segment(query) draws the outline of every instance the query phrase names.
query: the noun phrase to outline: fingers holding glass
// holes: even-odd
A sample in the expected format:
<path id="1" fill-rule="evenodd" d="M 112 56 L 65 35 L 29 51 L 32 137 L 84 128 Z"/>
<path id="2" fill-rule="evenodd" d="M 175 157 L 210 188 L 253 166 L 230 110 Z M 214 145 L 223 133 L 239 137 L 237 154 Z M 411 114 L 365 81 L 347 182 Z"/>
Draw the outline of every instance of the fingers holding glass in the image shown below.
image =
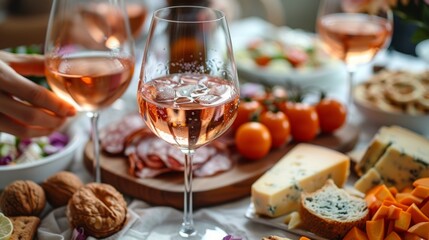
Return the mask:
<path id="1" fill-rule="evenodd" d="M 73 0 L 59 0 L 54 2 L 50 16 L 45 46 L 45 63 L 47 80 L 49 85 L 56 94 L 74 106 L 80 111 L 86 112 L 91 120 L 93 152 L 94 160 L 95 182 L 101 182 L 99 155 L 99 144 L 97 124 L 100 110 L 108 107 L 124 93 L 131 81 L 134 71 L 135 60 L 134 55 L 134 44 L 131 34 L 123 1 L 107 1 L 89 0 L 85 1 Z"/>

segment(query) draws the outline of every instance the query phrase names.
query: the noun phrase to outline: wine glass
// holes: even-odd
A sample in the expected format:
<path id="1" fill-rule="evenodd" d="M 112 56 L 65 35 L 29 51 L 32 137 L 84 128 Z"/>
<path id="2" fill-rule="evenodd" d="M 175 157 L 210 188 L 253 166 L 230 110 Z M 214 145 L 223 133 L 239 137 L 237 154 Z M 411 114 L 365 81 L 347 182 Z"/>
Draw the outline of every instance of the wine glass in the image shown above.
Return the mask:
<path id="1" fill-rule="evenodd" d="M 125 4 L 130 26 L 131 32 L 135 40 L 137 40 L 141 34 L 144 25 L 148 14 L 148 9 L 147 5 L 146 0 L 125 0 L 126 4 Z"/>
<path id="2" fill-rule="evenodd" d="M 317 24 L 317 28 L 322 47 L 329 54 L 345 63 L 348 74 L 348 100 L 347 105 L 351 107 L 352 98 L 353 76 L 358 66 L 370 62 L 378 52 L 386 46 L 390 40 L 392 32 L 392 14 L 387 5 L 383 5 L 384 1 L 366 1 L 344 0 L 322 0 L 319 7 Z"/>
<path id="3" fill-rule="evenodd" d="M 209 143 L 217 138 L 227 130 L 235 119 L 239 100 L 239 87 L 237 74 L 228 27 L 224 14 L 220 11 L 204 7 L 179 6 L 160 9 L 154 12 L 144 53 L 137 93 L 138 106 L 141 114 L 148 127 L 160 138 L 177 147 L 184 153 L 184 214 L 181 228 L 177 222 L 164 223 L 153 230 L 148 239 L 220 239 L 227 234 L 220 228 L 207 222 L 193 221 L 192 195 L 192 159 L 195 151 L 200 147 Z"/>
<path id="4" fill-rule="evenodd" d="M 59 96 L 72 104 L 80 111 L 86 112 L 91 120 L 91 134 L 93 145 L 95 182 L 101 182 L 99 151 L 98 121 L 101 109 L 108 107 L 124 93 L 130 83 L 134 70 L 135 61 L 134 52 L 134 44 L 131 36 L 124 4 L 122 0 L 113 1 L 105 0 L 55 0 L 52 5 L 45 44 L 45 61 L 47 81 L 52 90 Z"/>

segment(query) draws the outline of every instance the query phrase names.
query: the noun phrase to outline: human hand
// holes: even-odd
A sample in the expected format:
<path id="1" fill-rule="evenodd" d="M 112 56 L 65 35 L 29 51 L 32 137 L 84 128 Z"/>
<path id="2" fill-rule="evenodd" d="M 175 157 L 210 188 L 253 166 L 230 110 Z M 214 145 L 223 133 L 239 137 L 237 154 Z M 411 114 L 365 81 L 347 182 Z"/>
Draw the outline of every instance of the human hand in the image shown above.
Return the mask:
<path id="1" fill-rule="evenodd" d="M 6 132 L 14 135 L 18 137 L 32 137 L 48 135 L 63 124 L 67 117 L 74 116 L 76 112 L 75 108 L 71 105 L 58 97 L 54 93 L 43 87 L 25 78 L 21 75 L 42 76 L 44 73 L 44 58 L 40 55 L 31 55 L 13 54 L 6 52 L 0 51 L 0 132 Z"/>

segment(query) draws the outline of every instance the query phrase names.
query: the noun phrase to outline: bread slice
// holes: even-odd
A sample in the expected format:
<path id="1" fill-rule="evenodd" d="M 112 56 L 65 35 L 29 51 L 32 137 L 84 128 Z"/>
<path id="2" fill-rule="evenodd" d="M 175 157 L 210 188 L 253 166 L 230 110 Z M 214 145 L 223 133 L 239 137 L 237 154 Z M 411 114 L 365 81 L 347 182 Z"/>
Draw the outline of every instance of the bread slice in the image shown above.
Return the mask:
<path id="1" fill-rule="evenodd" d="M 19 216 L 15 217 L 10 217 L 11 220 L 13 224 L 13 232 L 10 238 L 10 240 L 33 240 L 35 236 L 38 227 L 40 223 L 40 219 L 38 217 L 32 216 Z"/>
<path id="2" fill-rule="evenodd" d="M 301 198 L 300 213 L 304 228 L 320 236 L 330 239 L 342 239 L 350 229 L 356 226 L 362 229 L 365 227 L 366 222 L 369 217 L 369 213 L 366 201 L 364 199 L 353 196 L 344 190 L 337 187 L 333 181 L 330 178 L 322 188 L 312 193 L 302 193 Z"/>

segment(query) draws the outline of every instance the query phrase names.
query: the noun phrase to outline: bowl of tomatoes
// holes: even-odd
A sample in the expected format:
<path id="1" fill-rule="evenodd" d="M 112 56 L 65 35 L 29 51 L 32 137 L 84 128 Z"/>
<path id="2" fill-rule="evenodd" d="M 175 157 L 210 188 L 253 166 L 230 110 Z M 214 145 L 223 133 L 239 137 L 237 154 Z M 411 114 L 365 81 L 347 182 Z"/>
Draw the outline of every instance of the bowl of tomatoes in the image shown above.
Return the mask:
<path id="1" fill-rule="evenodd" d="M 345 125 L 347 112 L 345 105 L 341 102 L 333 98 L 326 97 L 322 95 L 319 100 L 313 103 L 301 102 L 297 101 L 296 97 L 291 96 L 291 91 L 280 86 L 275 87 L 268 90 L 257 85 L 247 83 L 242 86 L 242 100 L 238 109 L 237 116 L 232 126 L 235 139 L 235 145 L 239 153 L 248 160 L 256 160 L 261 159 L 269 153 L 271 149 L 276 149 L 284 147 L 291 142 L 312 142 L 321 134 L 326 135 L 333 134 L 339 129 Z"/>

